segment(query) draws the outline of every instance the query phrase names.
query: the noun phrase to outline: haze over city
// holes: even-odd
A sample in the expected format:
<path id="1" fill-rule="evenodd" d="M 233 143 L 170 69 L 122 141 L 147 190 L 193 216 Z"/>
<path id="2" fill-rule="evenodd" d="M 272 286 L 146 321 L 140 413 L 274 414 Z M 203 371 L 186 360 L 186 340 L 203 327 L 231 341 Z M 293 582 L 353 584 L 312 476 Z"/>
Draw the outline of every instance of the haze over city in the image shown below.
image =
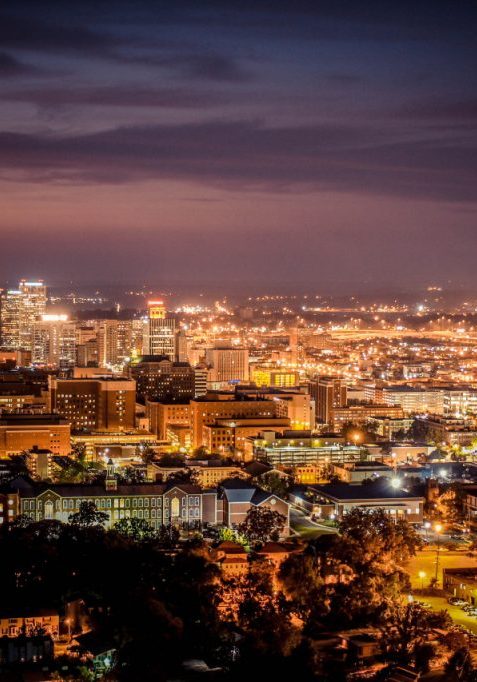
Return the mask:
<path id="1" fill-rule="evenodd" d="M 158 284 L 219 285 L 231 291 L 244 285 L 295 287 L 321 286 L 343 290 L 364 284 L 403 289 L 435 281 L 461 287 L 475 284 L 476 77 L 475 4 L 470 2 L 273 2 L 179 2 L 115 2 L 83 2 L 72 11 L 63 1 L 3 3 L 0 12 L 0 190 L 2 197 L 0 228 L 6 247 L 0 251 L 2 280 L 16 279 L 18 259 L 29 277 L 47 277 L 53 283 L 142 283 L 145 278 Z"/>

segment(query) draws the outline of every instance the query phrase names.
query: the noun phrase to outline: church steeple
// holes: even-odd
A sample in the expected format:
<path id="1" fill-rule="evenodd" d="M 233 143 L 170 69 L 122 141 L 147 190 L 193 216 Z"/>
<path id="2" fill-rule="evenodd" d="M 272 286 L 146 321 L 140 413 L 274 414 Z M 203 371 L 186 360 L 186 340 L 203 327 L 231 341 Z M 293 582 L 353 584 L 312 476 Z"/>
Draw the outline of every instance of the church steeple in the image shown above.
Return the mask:
<path id="1" fill-rule="evenodd" d="M 114 472 L 114 465 L 111 458 L 107 462 L 106 472 L 105 487 L 107 491 L 112 491 L 117 490 L 117 479 Z"/>

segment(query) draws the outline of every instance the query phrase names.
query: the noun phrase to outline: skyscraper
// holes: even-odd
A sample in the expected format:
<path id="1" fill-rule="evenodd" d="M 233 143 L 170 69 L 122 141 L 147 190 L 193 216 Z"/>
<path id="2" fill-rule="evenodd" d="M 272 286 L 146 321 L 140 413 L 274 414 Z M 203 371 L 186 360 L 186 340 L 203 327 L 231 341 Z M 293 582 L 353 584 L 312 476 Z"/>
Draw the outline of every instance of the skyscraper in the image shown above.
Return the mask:
<path id="1" fill-rule="evenodd" d="M 20 321 L 21 311 L 22 293 L 18 290 L 8 290 L 3 293 L 1 298 L 0 317 L 1 345 L 7 348 L 12 349 L 20 348 Z"/>
<path id="2" fill-rule="evenodd" d="M 2 346 L 14 349 L 22 348 L 30 350 L 32 348 L 34 323 L 41 321 L 46 309 L 47 293 L 46 287 L 42 281 L 30 282 L 22 279 L 17 290 L 7 290 L 2 296 L 0 311 L 0 332 Z"/>
<path id="3" fill-rule="evenodd" d="M 76 357 L 76 334 L 75 323 L 68 320 L 68 315 L 56 315 L 48 314 L 42 316 L 41 322 L 34 322 L 32 336 L 32 362 L 35 363 L 56 366 L 60 368 L 67 368 L 75 365 Z"/>
<path id="4" fill-rule="evenodd" d="M 145 346 L 147 346 L 146 355 L 166 356 L 173 362 L 175 358 L 175 319 L 167 315 L 167 312 L 163 301 L 159 300 L 153 300 L 148 302 L 148 332 Z"/>

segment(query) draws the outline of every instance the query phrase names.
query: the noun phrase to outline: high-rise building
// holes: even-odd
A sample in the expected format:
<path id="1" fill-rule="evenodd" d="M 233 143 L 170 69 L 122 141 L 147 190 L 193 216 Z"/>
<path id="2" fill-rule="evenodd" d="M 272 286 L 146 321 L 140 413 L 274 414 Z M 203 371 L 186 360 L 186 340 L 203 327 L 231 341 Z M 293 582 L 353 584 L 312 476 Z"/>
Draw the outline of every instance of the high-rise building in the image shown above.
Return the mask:
<path id="1" fill-rule="evenodd" d="M 185 333 L 183 330 L 179 330 L 176 334 L 175 340 L 176 346 L 176 360 L 179 362 L 188 362 L 188 357 L 187 338 Z"/>
<path id="2" fill-rule="evenodd" d="M 338 408 L 345 407 L 347 403 L 347 389 L 346 385 L 342 379 L 335 377 L 320 377 L 310 382 L 310 393 L 315 402 L 316 418 L 317 422 L 329 425 L 332 421 L 333 408 Z"/>
<path id="3" fill-rule="evenodd" d="M 195 378 L 195 392 L 194 397 L 200 397 L 206 395 L 207 391 L 207 385 L 208 369 L 205 364 L 199 364 L 194 368 Z"/>
<path id="4" fill-rule="evenodd" d="M 195 397 L 195 371 L 188 363 L 172 362 L 166 356 L 143 356 L 131 365 L 130 374 L 136 380 L 138 400 L 142 402 L 149 400 L 182 400 Z"/>
<path id="5" fill-rule="evenodd" d="M 249 349 L 228 347 L 213 348 L 206 349 L 206 362 L 210 368 L 208 381 L 212 388 L 219 388 L 224 384 L 228 383 L 247 382 L 249 379 Z"/>
<path id="6" fill-rule="evenodd" d="M 108 377 L 92 378 L 59 379 L 55 377 L 50 377 L 51 406 L 53 410 L 69 421 L 73 430 L 115 431 L 128 431 L 135 427 L 135 381 L 122 378 L 117 379 Z"/>
<path id="7" fill-rule="evenodd" d="M 20 322 L 21 316 L 22 294 L 19 290 L 7 290 L 1 295 L 0 316 L 1 345 L 10 349 L 16 349 L 20 348 Z"/>
<path id="8" fill-rule="evenodd" d="M 32 342 L 32 363 L 54 366 L 61 368 L 66 368 L 74 366 L 76 361 L 76 334 L 75 323 L 68 320 L 68 315 L 59 315 L 47 314 L 42 316 L 42 321 L 33 323 Z"/>
<path id="9" fill-rule="evenodd" d="M 166 356 L 171 361 L 175 360 L 176 351 L 175 328 L 175 319 L 167 315 L 167 312 L 163 301 L 157 300 L 152 300 L 148 302 L 148 319 L 147 334 L 144 345 L 145 354 Z"/>
<path id="10" fill-rule="evenodd" d="M 22 279 L 17 290 L 7 290 L 2 296 L 0 308 L 1 345 L 10 348 L 18 348 L 31 349 L 33 337 L 33 327 L 35 323 L 40 321 L 46 310 L 47 293 L 46 287 L 42 281 L 32 282 Z"/>

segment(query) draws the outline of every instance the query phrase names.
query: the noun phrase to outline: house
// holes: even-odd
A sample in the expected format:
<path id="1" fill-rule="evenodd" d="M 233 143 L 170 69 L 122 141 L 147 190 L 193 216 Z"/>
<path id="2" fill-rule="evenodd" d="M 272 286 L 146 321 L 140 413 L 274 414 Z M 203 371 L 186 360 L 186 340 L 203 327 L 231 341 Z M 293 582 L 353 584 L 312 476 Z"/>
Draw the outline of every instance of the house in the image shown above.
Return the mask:
<path id="1" fill-rule="evenodd" d="M 395 519 L 404 519 L 413 524 L 420 524 L 423 520 L 423 512 L 424 498 L 408 492 L 401 488 L 395 488 L 388 479 L 374 483 L 355 485 L 345 483 L 299 486 L 292 489 L 289 496 L 291 502 L 308 513 L 321 518 L 335 518 L 340 519 L 347 513 L 356 508 L 374 509 L 379 508 L 383 509 Z"/>
<path id="2" fill-rule="evenodd" d="M 248 512 L 253 507 L 267 507 L 280 513 L 285 519 L 285 524 L 281 535 L 286 538 L 289 534 L 289 504 L 284 500 L 272 493 L 265 491 L 250 484 L 240 479 L 231 479 L 223 482 L 219 489 L 219 495 L 223 501 L 223 524 L 231 528 L 236 528 L 245 520 Z"/>
<path id="3" fill-rule="evenodd" d="M 248 569 L 248 562 L 247 553 L 243 545 L 229 541 L 223 541 L 216 549 L 216 561 L 220 566 L 223 576 L 225 579 L 238 577 L 247 573 Z"/>

